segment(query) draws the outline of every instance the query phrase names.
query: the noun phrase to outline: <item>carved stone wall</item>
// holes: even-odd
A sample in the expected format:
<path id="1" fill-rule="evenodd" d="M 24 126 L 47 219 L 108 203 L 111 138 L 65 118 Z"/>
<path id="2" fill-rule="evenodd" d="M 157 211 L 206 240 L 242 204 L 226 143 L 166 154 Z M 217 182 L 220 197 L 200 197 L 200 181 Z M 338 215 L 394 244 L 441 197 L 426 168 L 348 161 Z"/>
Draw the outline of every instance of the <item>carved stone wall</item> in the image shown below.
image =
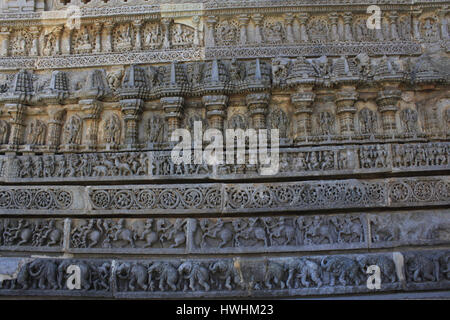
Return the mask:
<path id="1" fill-rule="evenodd" d="M 302 297 L 404 292 L 417 297 L 424 291 L 444 292 L 450 289 L 450 33 L 448 4 L 444 1 L 371 1 L 381 8 L 381 29 L 367 29 L 367 4 L 354 0 L 265 0 L 215 1 L 123 0 L 4 1 L 0 10 L 0 296 L 23 296 L 135 298 Z M 175 164 L 171 157 L 171 133 L 178 128 L 194 129 L 194 121 L 201 121 L 204 129 L 280 129 L 280 170 L 270 177 L 262 175 L 260 165 Z M 367 266 L 377 264 L 381 271 L 381 290 L 367 289 Z M 67 267 L 78 264 L 81 271 L 81 290 L 67 288 Z"/>

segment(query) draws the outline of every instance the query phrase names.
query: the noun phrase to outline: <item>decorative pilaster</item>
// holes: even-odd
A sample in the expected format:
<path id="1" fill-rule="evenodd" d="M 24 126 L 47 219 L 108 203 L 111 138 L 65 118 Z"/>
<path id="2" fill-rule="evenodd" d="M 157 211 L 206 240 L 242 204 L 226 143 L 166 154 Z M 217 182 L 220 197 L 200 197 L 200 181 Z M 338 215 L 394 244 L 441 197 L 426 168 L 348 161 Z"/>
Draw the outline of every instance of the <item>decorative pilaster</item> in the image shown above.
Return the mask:
<path id="1" fill-rule="evenodd" d="M 347 12 L 343 14 L 344 24 L 344 41 L 353 41 L 352 28 L 352 18 L 353 20 L 352 14 L 351 12 Z"/>
<path id="2" fill-rule="evenodd" d="M 214 16 L 208 16 L 206 22 L 207 26 L 206 41 L 205 46 L 210 47 L 214 47 L 215 45 L 215 40 L 214 31 L 215 25 L 217 22 L 217 18 Z"/>
<path id="3" fill-rule="evenodd" d="M 266 93 L 251 93 L 246 96 L 246 101 L 249 112 L 253 122 L 253 127 L 257 130 L 262 129 L 266 129 L 266 117 L 268 106 L 270 99 L 270 94 Z"/>
<path id="4" fill-rule="evenodd" d="M 215 45 L 215 40 L 214 33 L 215 25 L 217 22 L 217 18 L 214 16 L 208 16 L 206 22 L 207 26 L 206 41 L 205 46 L 210 47 L 214 47 Z"/>
<path id="5" fill-rule="evenodd" d="M 398 34 L 397 29 L 398 13 L 396 11 L 392 11 L 389 16 L 390 28 L 390 39 L 393 41 L 398 40 L 399 38 Z"/>
<path id="6" fill-rule="evenodd" d="M 307 87 L 301 87 L 298 92 L 291 95 L 291 101 L 295 108 L 295 113 L 297 125 L 296 128 L 296 135 L 295 140 L 306 140 L 309 135 L 310 137 L 312 128 L 311 123 L 311 116 L 313 112 L 312 104 L 313 104 L 316 95 L 312 90 L 312 86 Z"/>
<path id="7" fill-rule="evenodd" d="M 63 122 L 63 118 L 65 114 L 66 110 L 60 105 L 50 105 L 46 108 L 48 108 L 49 121 L 48 122 L 48 134 L 47 139 L 50 149 L 56 149 L 60 145 L 61 139 L 61 135 Z"/>
<path id="8" fill-rule="evenodd" d="M 248 29 L 249 20 L 250 20 L 248 16 L 243 14 L 244 15 L 239 15 L 238 19 L 239 23 L 240 31 L 240 44 L 243 45 L 247 43 L 248 42 L 247 27 Z"/>
<path id="9" fill-rule="evenodd" d="M 145 102 L 141 99 L 126 99 L 124 100 L 120 100 L 121 111 L 125 122 L 126 131 L 125 132 L 125 143 L 131 147 L 133 147 L 137 144 L 138 140 L 138 122 Z"/>
<path id="10" fill-rule="evenodd" d="M 200 17 L 198 16 L 194 16 L 192 19 L 194 26 L 194 34 L 193 43 L 194 47 L 196 47 L 200 46 L 200 38 L 199 31 L 200 21 Z"/>
<path id="11" fill-rule="evenodd" d="M 57 26 L 59 27 L 55 27 L 54 31 L 56 39 L 55 46 L 55 53 L 58 55 L 62 54 L 61 45 L 63 31 L 64 27 L 62 26 Z"/>
<path id="12" fill-rule="evenodd" d="M 98 140 L 98 130 L 99 120 L 100 114 L 102 110 L 102 105 L 100 101 L 93 99 L 88 99 L 84 100 L 81 100 L 78 102 L 81 108 L 84 113 L 83 118 L 84 126 L 86 129 L 86 140 L 84 144 L 86 145 L 88 149 L 95 150 L 97 146 Z"/>
<path id="13" fill-rule="evenodd" d="M 226 109 L 228 101 L 228 97 L 225 95 L 209 95 L 202 98 L 203 103 L 206 108 L 206 115 L 210 123 L 210 127 L 223 131 L 224 125 L 224 120 L 226 116 Z"/>
<path id="14" fill-rule="evenodd" d="M 420 40 L 421 38 L 419 27 L 419 18 L 422 13 L 422 11 L 420 10 L 416 10 L 412 12 L 413 20 L 412 19 L 413 27 L 413 31 L 414 39 L 416 40 Z"/>
<path id="15" fill-rule="evenodd" d="M 445 6 L 444 8 L 438 11 L 438 12 L 440 19 L 441 39 L 443 40 L 447 40 L 449 39 L 448 28 L 448 24 L 446 16 L 449 11 L 448 6 Z"/>
<path id="16" fill-rule="evenodd" d="M 398 109 L 396 105 L 401 98 L 401 91 L 395 88 L 386 88 L 379 92 L 377 99 L 378 109 L 381 114 L 382 118 L 382 123 L 383 131 L 387 134 L 394 134 L 396 131 L 396 113 Z"/>
<path id="17" fill-rule="evenodd" d="M 114 27 L 114 23 L 110 22 L 108 22 L 104 24 L 104 26 L 106 34 L 106 39 L 104 51 L 107 52 L 112 52 L 113 50 L 112 46 L 113 42 L 112 37 L 112 32 Z"/>
<path id="18" fill-rule="evenodd" d="M 339 18 L 337 13 L 332 13 L 329 15 L 329 19 L 331 24 L 331 39 L 329 39 L 333 42 L 337 42 L 339 41 L 338 24 L 338 18 Z"/>
<path id="19" fill-rule="evenodd" d="M 376 28 L 375 31 L 375 37 L 377 41 L 384 41 L 383 28 L 384 30 L 383 25 L 385 22 L 385 17 L 384 19 L 381 15 L 380 20 L 380 28 Z"/>
<path id="20" fill-rule="evenodd" d="M 349 88 L 344 88 L 336 93 L 336 98 L 335 102 L 337 107 L 336 113 L 339 120 L 341 134 L 346 135 L 352 135 L 354 132 L 354 115 L 357 111 L 354 105 L 358 98 L 358 92 L 356 92 L 354 86 Z"/>
<path id="21" fill-rule="evenodd" d="M 164 97 L 160 99 L 160 100 L 166 115 L 165 115 L 168 125 L 168 136 L 169 140 L 174 130 L 180 128 L 180 124 L 183 114 L 184 97 Z"/>
<path id="22" fill-rule="evenodd" d="M 142 26 L 143 24 L 141 20 L 135 20 L 137 21 L 133 21 L 133 25 L 135 28 L 136 35 L 135 40 L 134 46 L 135 50 L 141 50 L 142 48 Z"/>
<path id="23" fill-rule="evenodd" d="M 25 126 L 24 124 L 26 105 L 19 103 L 14 103 L 12 104 L 5 104 L 5 108 L 7 111 L 11 118 L 11 131 L 9 141 L 9 147 L 14 149 L 22 143 L 25 130 Z"/>
<path id="24" fill-rule="evenodd" d="M 10 29 L 6 27 L 2 27 L 0 30 L 1 46 L 1 56 L 8 56 L 9 43 L 10 33 Z"/>
<path id="25" fill-rule="evenodd" d="M 306 29 L 306 24 L 308 20 L 309 16 L 307 13 L 303 13 L 298 16 L 298 17 L 300 25 L 300 41 L 303 42 L 308 42 L 309 40 L 309 38 Z"/>
<path id="26" fill-rule="evenodd" d="M 74 29 L 68 29 L 68 33 L 66 39 L 66 43 L 67 53 L 72 54 L 73 52 L 73 48 L 72 39 L 74 31 Z"/>
<path id="27" fill-rule="evenodd" d="M 96 53 L 100 53 L 101 51 L 101 40 L 102 24 L 100 23 L 95 23 L 94 25 L 95 41 L 95 45 L 94 52 Z"/>
<path id="28" fill-rule="evenodd" d="M 263 20 L 264 16 L 261 14 L 256 14 L 252 16 L 252 21 L 254 22 L 255 26 L 255 30 L 254 39 L 255 43 L 263 43 L 263 41 L 261 29 L 261 24 Z"/>
<path id="29" fill-rule="evenodd" d="M 40 28 L 38 27 L 30 27 L 30 31 L 32 40 L 32 42 L 30 50 L 30 56 L 38 56 L 39 54 L 39 42 Z"/>
<path id="30" fill-rule="evenodd" d="M 163 48 L 166 49 L 170 48 L 171 47 L 170 38 L 170 26 L 172 22 L 172 19 L 170 18 L 163 18 L 162 20 L 161 18 L 163 33 Z"/>
<path id="31" fill-rule="evenodd" d="M 284 15 L 284 19 L 286 28 L 286 39 L 288 43 L 294 43 L 295 41 L 293 33 L 293 26 L 294 16 L 292 13 L 288 13 Z"/>

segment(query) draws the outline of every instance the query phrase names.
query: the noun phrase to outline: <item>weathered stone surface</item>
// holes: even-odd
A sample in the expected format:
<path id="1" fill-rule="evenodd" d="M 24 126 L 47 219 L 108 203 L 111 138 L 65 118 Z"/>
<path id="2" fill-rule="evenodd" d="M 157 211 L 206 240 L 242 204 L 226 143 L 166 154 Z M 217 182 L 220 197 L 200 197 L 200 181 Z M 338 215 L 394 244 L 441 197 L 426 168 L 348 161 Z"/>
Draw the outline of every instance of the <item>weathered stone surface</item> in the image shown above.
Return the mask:
<path id="1" fill-rule="evenodd" d="M 378 0 L 370 2 L 381 9 L 380 29 L 368 29 L 367 5 L 358 0 L 225 0 L 100 0 L 32 1 L 3 1 L 0 11 L 0 296 L 136 298 L 231 298 L 252 297 L 271 298 L 402 293 L 406 295 L 424 291 L 441 296 L 450 289 L 450 96 L 450 37 L 448 4 L 434 1 Z M 193 135 L 203 136 L 208 128 L 226 134 L 226 129 L 254 130 L 254 137 L 264 129 L 279 134 L 279 169 L 271 176 L 264 175 L 265 166 L 259 164 L 208 164 L 206 160 L 180 164 L 173 161 L 171 134 L 178 129 L 186 129 Z M 368 265 L 381 267 L 381 290 L 367 289 Z M 233 146 L 233 160 L 242 149 L 246 161 L 254 153 L 249 139 Z M 70 271 L 75 265 L 81 272 L 81 287 L 72 289 Z"/>
<path id="2" fill-rule="evenodd" d="M 324 295 L 332 293 L 348 294 L 353 293 L 371 293 L 365 284 L 365 268 L 370 264 L 380 265 L 383 292 L 440 289 L 448 289 L 450 285 L 448 269 L 448 251 L 407 251 L 409 252 L 313 256 L 273 258 L 252 258 L 180 259 L 124 260 L 34 259 L 20 266 L 18 273 L 2 283 L 0 295 L 98 296 L 124 298 L 148 298 L 183 297 L 187 294 L 192 297 L 250 297 Z M 65 272 L 70 265 L 78 265 L 81 270 L 81 290 L 70 290 L 65 283 L 67 276 Z M 4 265 L 16 264 L 17 258 L 1 258 Z M 401 255 L 405 260 L 394 259 L 394 255 Z"/>

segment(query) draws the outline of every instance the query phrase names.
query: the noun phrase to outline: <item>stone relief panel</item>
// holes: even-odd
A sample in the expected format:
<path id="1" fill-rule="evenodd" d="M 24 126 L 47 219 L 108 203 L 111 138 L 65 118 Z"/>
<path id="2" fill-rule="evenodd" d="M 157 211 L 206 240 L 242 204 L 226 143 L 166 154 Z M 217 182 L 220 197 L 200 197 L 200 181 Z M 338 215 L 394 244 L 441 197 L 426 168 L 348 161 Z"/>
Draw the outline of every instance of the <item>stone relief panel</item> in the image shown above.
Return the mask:
<path id="1" fill-rule="evenodd" d="M 263 31 L 265 42 L 265 43 L 272 44 L 278 44 L 285 43 L 286 41 L 286 33 L 284 23 L 273 17 L 269 17 L 265 19 L 263 26 Z"/>
<path id="2" fill-rule="evenodd" d="M 149 219 L 77 219 L 72 221 L 69 250 L 73 252 L 110 252 L 133 253 L 184 253 L 187 243 L 187 219 L 147 218 Z"/>
<path id="3" fill-rule="evenodd" d="M 403 203 L 420 203 L 430 201 L 436 202 L 437 203 L 442 202 L 446 203 L 448 201 L 450 194 L 450 186 L 448 181 L 436 179 L 406 179 L 401 182 L 399 181 L 390 183 L 389 194 L 392 205 L 395 205 Z"/>
<path id="4" fill-rule="evenodd" d="M 165 186 L 157 187 L 157 186 L 137 188 L 127 188 L 113 187 L 108 189 L 95 187 L 89 188 L 89 200 L 92 205 L 92 210 L 114 210 L 116 213 L 119 210 L 142 210 L 146 212 L 153 211 L 159 211 L 172 210 L 173 213 L 179 210 L 186 212 L 207 211 L 214 211 L 220 209 L 222 205 L 222 192 L 219 186 L 206 184 L 198 186 L 187 186 L 180 185 L 176 187 L 172 186 Z"/>
<path id="5" fill-rule="evenodd" d="M 318 17 L 313 17 L 309 19 L 307 26 L 308 33 L 308 37 L 311 42 L 317 44 L 324 43 L 328 42 L 329 38 L 329 28 L 327 19 L 324 17 L 316 16 Z"/>
<path id="6" fill-rule="evenodd" d="M 239 22 L 234 19 L 224 19 L 215 25 L 215 33 L 216 45 L 220 46 L 224 46 L 235 45 L 239 43 L 239 37 L 240 33 Z"/>
<path id="7" fill-rule="evenodd" d="M 330 182 L 301 184 L 297 183 L 273 184 L 271 186 L 253 185 L 225 186 L 225 191 L 226 195 L 225 210 L 231 212 L 240 210 L 261 211 L 272 210 L 284 208 L 288 211 L 290 206 L 292 208 L 313 209 L 328 208 L 332 204 L 333 208 L 350 207 L 381 206 L 386 200 L 386 194 L 384 183 L 380 182 L 372 183 L 348 182 Z"/>
<path id="8" fill-rule="evenodd" d="M 13 251 L 61 251 L 63 246 L 64 224 L 62 219 L 0 219 L 0 250 Z"/>
<path id="9" fill-rule="evenodd" d="M 377 214 L 369 214 L 368 217 L 371 233 L 371 247 L 379 247 L 401 245 L 411 245 L 418 244 L 422 245 L 429 244 L 448 243 L 450 238 L 449 230 L 450 217 L 446 209 L 442 212 L 408 212 Z"/>
<path id="10" fill-rule="evenodd" d="M 395 260 L 392 253 L 358 254 L 271 258 L 247 258 L 237 257 L 233 259 L 226 258 L 204 259 L 101 260 L 87 259 L 38 259 L 0 258 L 16 265 L 21 264 L 17 278 L 1 281 L 0 295 L 49 295 L 72 296 L 77 295 L 138 298 L 151 297 L 184 296 L 188 291 L 193 297 L 204 296 L 247 296 L 262 297 L 275 293 L 280 296 L 326 295 L 332 293 L 368 293 L 365 271 L 368 265 L 375 264 L 380 266 L 382 282 L 382 291 L 444 290 L 449 288 L 448 259 L 448 251 L 409 251 L 401 254 L 404 258 L 404 265 Z M 64 271 L 72 264 L 79 266 L 82 272 L 81 288 L 77 290 L 68 290 L 67 285 L 68 274 Z M 406 279 L 399 275 L 396 270 L 406 275 Z"/>
<path id="11" fill-rule="evenodd" d="M 450 79 L 448 7 L 433 3 L 396 0 L 390 5 L 383 4 L 382 29 L 369 31 L 358 1 L 329 0 L 326 5 L 309 0 L 303 3 L 259 0 L 252 4 L 236 1 L 225 5 L 213 0 L 195 0 L 205 10 L 192 17 L 177 9 L 161 14 L 160 1 L 72 0 L 44 7 L 9 3 L 0 10 L 0 183 L 0 256 L 0 265 L 17 265 L 16 272 L 0 280 L 0 296 L 48 296 L 121 298 L 288 297 L 373 293 L 366 287 L 367 267 L 376 263 L 381 269 L 382 293 L 450 290 L 449 229 L 450 182 L 447 174 L 450 160 L 450 111 L 446 91 Z M 194 121 L 201 121 L 204 129 L 280 129 L 280 171 L 270 179 L 261 178 L 259 165 L 174 164 L 171 158 L 169 136 L 175 128 L 194 130 Z M 69 30 L 57 19 L 42 19 L 42 10 L 66 8 L 70 4 L 84 8 L 80 28 Z M 69 290 L 67 269 L 72 263 L 81 267 L 81 290 Z M 60 254 L 60 258 L 34 258 L 43 253 Z M 404 247 L 406 252 L 388 252 Z"/>
<path id="12" fill-rule="evenodd" d="M 153 22 L 149 22 L 144 25 L 143 30 L 143 48 L 146 49 L 156 49 L 161 48 L 163 41 L 163 36 L 160 24 Z"/>
<path id="13" fill-rule="evenodd" d="M 81 212 L 87 208 L 93 211 L 103 212 L 136 213 L 199 213 L 235 213 L 239 212 L 294 211 L 322 210 L 343 208 L 390 207 L 407 207 L 437 205 L 449 205 L 448 178 L 428 178 L 391 179 L 383 180 L 331 180 L 319 182 L 314 181 L 275 183 L 268 185 L 262 183 L 246 184 L 213 184 L 203 183 L 199 185 L 147 185 L 127 187 L 114 186 L 110 187 L 102 186 L 51 188 L 36 187 L 32 188 L 8 187 L 1 187 L 0 207 L 5 214 L 13 214 L 19 210 L 27 210 L 31 213 L 37 212 L 48 213 L 44 210 L 50 208 L 64 213 Z"/>
<path id="14" fill-rule="evenodd" d="M 68 178 L 105 177 L 136 176 L 148 175 L 148 161 L 146 153 L 136 153 L 90 153 L 78 154 L 56 155 L 50 155 L 34 157 L 29 156 L 17 157 L 12 159 L 10 170 L 10 174 L 22 178 Z"/>
<path id="15" fill-rule="evenodd" d="M 31 49 L 32 43 L 32 37 L 30 33 L 27 29 L 23 29 L 21 30 L 14 30 L 11 35 L 11 42 L 12 44 L 10 48 L 10 52 L 11 56 L 25 56 L 29 55 Z"/>
<path id="16" fill-rule="evenodd" d="M 170 33 L 171 41 L 171 45 L 173 48 L 177 48 L 181 47 L 184 48 L 188 48 L 194 45 L 194 32 L 193 28 L 189 27 L 189 26 L 177 23 L 176 23 L 171 26 L 171 35 Z"/>
<path id="17" fill-rule="evenodd" d="M 74 30 L 71 40 L 71 46 L 73 54 L 84 54 L 91 53 L 95 47 L 95 38 L 93 28 L 93 26 L 83 26 L 78 30 Z"/>
<path id="18" fill-rule="evenodd" d="M 348 50 L 340 46 L 334 49 L 332 55 L 339 56 L 344 52 L 348 54 L 358 54 L 358 45 L 352 41 L 367 42 L 376 42 L 383 45 L 383 52 L 395 54 L 396 49 L 407 55 L 409 51 L 421 52 L 417 43 L 426 43 L 444 41 L 448 40 L 448 25 L 445 14 L 445 9 L 422 10 L 423 14 L 406 7 L 398 11 L 387 11 L 382 20 L 382 30 L 377 31 L 369 30 L 365 24 L 368 17 L 357 12 L 352 13 L 351 7 L 345 12 L 331 13 L 319 15 L 309 15 L 302 11 L 296 12 L 286 12 L 282 16 L 278 10 L 277 14 L 259 14 L 260 8 L 254 8 L 250 14 L 240 14 L 194 17 L 192 25 L 182 24 L 171 18 L 166 17 L 156 20 L 154 14 L 148 11 L 142 12 L 130 12 L 130 16 L 120 8 L 123 18 L 105 13 L 114 9 L 108 6 L 101 9 L 96 7 L 90 19 L 82 19 L 82 27 L 79 32 L 62 34 L 59 29 L 64 26 L 50 21 L 45 24 L 34 24 L 30 31 L 18 36 L 17 31 L 22 32 L 23 26 L 21 19 L 9 19 L 4 31 L 8 36 L 8 48 L 2 56 L 50 56 L 61 52 L 60 41 L 69 42 L 73 45 L 70 54 L 80 54 L 89 55 L 93 53 L 110 52 L 111 48 L 110 40 L 113 40 L 113 50 L 126 56 L 126 50 L 138 51 L 143 49 L 152 51 L 166 48 L 186 50 L 201 43 L 204 36 L 207 40 L 205 44 L 209 47 L 218 48 L 228 45 L 247 50 L 250 43 L 263 46 L 272 44 L 306 46 L 313 47 L 317 44 L 348 43 Z M 211 34 L 203 35 L 202 24 L 209 25 L 207 32 L 211 29 Z M 143 17 L 142 21 L 148 21 L 141 25 L 141 20 L 131 23 L 136 14 Z M 106 18 L 106 32 L 99 32 Z M 97 46 L 97 37 L 105 45 Z M 311 50 L 320 55 L 316 48 Z M 54 50 L 51 49 L 50 44 L 54 44 Z M 331 8 L 320 8 L 327 11 Z M 83 64 L 88 61 L 78 61 Z"/>
<path id="19" fill-rule="evenodd" d="M 225 164 L 215 167 L 205 164 L 173 164 L 170 152 L 159 152 L 87 153 L 77 153 L 57 155 L 27 156 L 0 156 L 1 161 L 4 167 L 3 177 L 4 181 L 18 181 L 25 179 L 79 180 L 100 177 L 108 177 L 108 179 L 128 179 L 132 180 L 144 176 L 155 180 L 181 177 L 190 178 L 208 176 L 215 179 L 237 179 L 237 175 L 259 177 L 259 166 L 248 164 L 237 165 Z M 279 170 L 276 176 L 301 176 L 332 175 L 336 173 L 344 173 L 348 175 L 355 175 L 361 172 L 396 172 L 400 170 L 416 171 L 429 170 L 441 170 L 446 168 L 450 157 L 448 143 L 437 143 L 377 145 L 300 148 L 294 148 L 281 151 L 279 157 Z M 158 140 L 165 131 L 153 127 L 155 131 L 149 130 L 148 144 L 149 148 L 161 146 Z M 233 125 L 245 125 L 241 118 L 232 117 Z M 75 146 L 67 144 L 65 148 L 70 148 Z M 159 121 L 150 117 L 148 121 Z"/>
<path id="20" fill-rule="evenodd" d="M 71 295 L 75 292 L 67 287 L 67 280 L 70 274 L 66 272 L 70 265 L 78 265 L 81 271 L 81 287 L 82 295 L 103 296 L 110 294 L 111 290 L 110 276 L 111 274 L 111 261 L 103 260 L 54 259 L 24 259 L 24 263 L 20 268 L 17 278 L 10 280 L 6 280 L 0 283 L 0 292 L 10 292 L 6 294 L 14 295 L 14 291 L 21 292 L 26 294 L 27 292 L 41 294 Z"/>
<path id="21" fill-rule="evenodd" d="M 133 27 L 131 23 L 126 24 L 120 24 L 115 26 L 113 32 L 113 45 L 114 51 L 119 52 L 132 50 L 134 46 L 135 39 L 135 35 Z"/>
<path id="22" fill-rule="evenodd" d="M 71 209 L 74 200 L 72 192 L 68 190 L 64 190 L 63 188 L 32 188 L 26 187 L 22 188 L 18 187 L 12 188 L 1 187 L 0 190 L 0 209 L 5 210 L 62 210 Z"/>
<path id="23" fill-rule="evenodd" d="M 345 244 L 346 248 L 366 247 L 365 235 L 364 216 L 349 215 L 333 216 L 317 216 L 282 217 L 226 218 L 219 218 L 215 219 L 205 218 L 195 220 L 196 225 L 194 235 L 195 252 L 210 253 L 219 251 L 224 252 L 232 252 L 287 251 L 310 250 L 311 247 L 317 250 L 328 248 L 337 249 Z"/>
<path id="24" fill-rule="evenodd" d="M 406 144 L 393 146 L 392 160 L 394 168 L 399 168 L 406 169 L 414 167 L 422 167 L 445 166 L 449 164 L 450 156 L 448 147 L 442 143 L 431 143 L 422 145 Z"/>
<path id="25" fill-rule="evenodd" d="M 42 218 L 21 218 L 13 217 L 0 219 L 0 251 L 40 251 L 79 253 L 106 253 L 151 255 L 182 254 L 218 254 L 274 252 L 300 252 L 373 248 L 387 248 L 399 246 L 430 245 L 446 244 L 450 241 L 448 229 L 448 210 L 420 211 L 404 212 L 387 212 L 342 214 L 292 215 L 253 217 L 187 218 L 100 218 L 96 217 L 56 219 Z"/>

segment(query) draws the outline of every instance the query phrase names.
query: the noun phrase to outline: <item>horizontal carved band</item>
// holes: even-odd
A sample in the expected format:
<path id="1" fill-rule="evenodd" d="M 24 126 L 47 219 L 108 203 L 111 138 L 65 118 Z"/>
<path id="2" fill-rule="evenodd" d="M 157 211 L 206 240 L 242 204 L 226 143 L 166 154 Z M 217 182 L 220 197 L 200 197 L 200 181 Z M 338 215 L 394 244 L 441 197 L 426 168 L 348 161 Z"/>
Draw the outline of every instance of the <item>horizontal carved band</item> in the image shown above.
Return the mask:
<path id="1" fill-rule="evenodd" d="M 96 186 L 82 187 L 68 186 L 60 189 L 40 187 L 0 187 L 0 209 L 3 214 L 49 214 L 56 212 L 63 214 L 95 212 L 99 214 L 124 213 L 124 214 L 141 213 L 146 214 L 151 213 L 168 214 L 181 213 L 185 214 L 210 213 L 228 213 L 282 211 L 295 211 L 320 210 L 373 207 L 374 208 L 428 206 L 449 204 L 450 196 L 450 182 L 447 176 L 439 178 L 393 178 L 382 180 L 350 180 L 273 183 L 269 185 L 261 184 L 210 184 L 186 185 L 139 185 L 131 187 L 115 186 Z M 53 208 L 52 212 L 46 210 Z"/>
<path id="2" fill-rule="evenodd" d="M 247 218 L 158 218 L 120 219 L 116 218 L 66 219 L 0 219 L 0 251 L 47 251 L 77 253 L 161 254 L 216 254 L 268 252 L 294 252 L 394 247 L 400 245 L 426 245 L 449 244 L 450 226 L 450 210 L 428 212 L 364 213 L 306 216 L 270 216 Z"/>
<path id="3" fill-rule="evenodd" d="M 404 253 L 385 253 L 273 258 L 196 259 L 180 260 L 136 260 L 130 261 L 104 260 L 56 259 L 38 259 L 0 258 L 3 265 L 10 265 L 11 280 L 5 280 L 0 283 L 0 295 L 44 295 L 128 297 L 193 297 L 206 296 L 210 297 L 227 296 L 284 296 L 323 295 L 341 293 L 370 293 L 366 285 L 367 276 L 365 272 L 368 266 L 375 264 L 381 268 L 381 291 L 402 291 L 450 289 L 449 258 L 449 251 L 409 251 Z M 71 265 L 78 265 L 81 271 L 81 289 L 68 290 L 66 269 Z"/>
<path id="4" fill-rule="evenodd" d="M 172 161 L 171 152 L 148 152 L 96 153 L 77 153 L 57 155 L 9 156 L 0 156 L 0 181 L 21 183 L 20 182 L 36 181 L 43 182 L 95 181 L 99 178 L 118 181 L 142 179 L 150 180 L 185 179 L 202 179 L 227 180 L 249 178 L 254 179 L 266 177 L 260 175 L 260 165 L 242 165 L 226 164 L 215 167 L 207 164 L 185 164 L 175 165 Z M 436 170 L 440 171 L 449 169 L 450 159 L 450 143 L 445 142 L 437 143 L 424 143 L 334 146 L 295 148 L 280 150 L 279 161 L 279 171 L 273 177 L 296 177 L 344 175 L 348 177 L 352 175 L 376 173 L 393 173 L 406 171 L 419 172 Z"/>

